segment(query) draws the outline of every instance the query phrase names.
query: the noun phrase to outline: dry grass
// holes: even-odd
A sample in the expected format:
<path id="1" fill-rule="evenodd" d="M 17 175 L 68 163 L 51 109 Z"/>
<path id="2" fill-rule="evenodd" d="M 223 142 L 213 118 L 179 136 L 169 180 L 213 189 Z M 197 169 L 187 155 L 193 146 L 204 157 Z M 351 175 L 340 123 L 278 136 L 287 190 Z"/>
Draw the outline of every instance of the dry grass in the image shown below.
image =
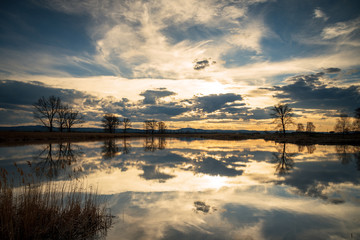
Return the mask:
<path id="1" fill-rule="evenodd" d="M 107 230 L 112 224 L 112 217 L 108 210 L 101 203 L 98 196 L 95 191 L 83 191 L 79 184 L 62 186 L 60 191 L 54 183 L 31 184 L 24 182 L 24 174 L 20 168 L 21 186 L 15 188 L 12 183 L 8 182 L 8 174 L 5 169 L 1 169 L 0 194 L 0 239 L 6 240 L 27 239 L 90 239 L 100 237 L 105 235 Z"/>

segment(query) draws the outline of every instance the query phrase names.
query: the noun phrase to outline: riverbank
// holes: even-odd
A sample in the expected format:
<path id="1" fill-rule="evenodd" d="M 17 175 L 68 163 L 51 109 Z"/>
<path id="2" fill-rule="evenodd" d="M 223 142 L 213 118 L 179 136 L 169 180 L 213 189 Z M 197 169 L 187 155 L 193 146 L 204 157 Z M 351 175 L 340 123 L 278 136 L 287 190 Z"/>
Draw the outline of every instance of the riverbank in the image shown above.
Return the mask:
<path id="1" fill-rule="evenodd" d="M 261 134 L 231 133 L 172 133 L 158 134 L 130 133 L 117 133 L 113 134 L 107 133 L 73 132 L 23 132 L 11 132 L 5 131 L 0 133 L 0 146 L 17 146 L 31 144 L 39 144 L 53 142 L 53 143 L 64 142 L 100 141 L 100 140 L 112 138 L 125 138 L 160 137 L 183 138 L 200 138 L 205 139 L 228 140 L 265 139 L 263 140 L 270 141 L 290 143 L 301 145 L 311 145 L 315 144 L 328 145 L 360 145 L 360 133 L 343 134 L 313 133 L 309 134 L 305 133 L 289 133 L 284 136 L 282 134 L 274 133 Z"/>

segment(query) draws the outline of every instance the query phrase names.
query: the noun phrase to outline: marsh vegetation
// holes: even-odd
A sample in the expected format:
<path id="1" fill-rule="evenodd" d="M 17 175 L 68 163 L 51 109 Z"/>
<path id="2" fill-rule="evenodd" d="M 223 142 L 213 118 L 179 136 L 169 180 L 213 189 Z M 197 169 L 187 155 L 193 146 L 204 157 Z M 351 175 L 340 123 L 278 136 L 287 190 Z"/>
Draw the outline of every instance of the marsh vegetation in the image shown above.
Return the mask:
<path id="1" fill-rule="evenodd" d="M 69 182 L 61 184 L 52 181 L 42 182 L 35 182 L 34 178 L 31 173 L 27 173 L 15 164 L 16 169 L 16 173 L 10 172 L 3 168 L 0 169 L 0 238 L 4 240 L 31 239 L 90 239 L 103 237 L 112 224 L 112 218 L 110 210 L 106 206 L 105 202 L 94 189 L 85 187 L 81 181 Z"/>

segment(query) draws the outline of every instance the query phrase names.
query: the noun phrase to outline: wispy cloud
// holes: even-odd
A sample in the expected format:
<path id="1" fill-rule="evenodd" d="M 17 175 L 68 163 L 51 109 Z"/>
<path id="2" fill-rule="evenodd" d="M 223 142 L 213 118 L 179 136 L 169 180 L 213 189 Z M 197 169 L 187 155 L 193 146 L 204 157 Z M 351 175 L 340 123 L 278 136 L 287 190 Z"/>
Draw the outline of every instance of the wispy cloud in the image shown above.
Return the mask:
<path id="1" fill-rule="evenodd" d="M 109 69 L 113 69 L 114 73 L 127 77 L 141 78 L 146 77 L 182 79 L 199 77 L 199 73 L 193 73 L 192 60 L 211 56 L 216 61 L 233 48 L 240 48 L 261 53 L 261 47 L 260 41 L 267 34 L 265 25 L 259 16 L 255 18 L 248 15 L 248 7 L 263 1 L 248 1 L 240 3 L 225 2 L 188 0 L 179 2 L 173 1 L 156 1 L 152 2 L 140 1 L 104 1 L 100 2 L 88 0 L 77 3 L 70 1 L 48 1 L 48 7 L 71 14 L 89 14 L 93 19 L 93 25 L 89 29 L 97 51 L 94 59 L 101 65 Z"/>
<path id="2" fill-rule="evenodd" d="M 324 28 L 322 35 L 324 39 L 332 39 L 340 37 L 352 37 L 349 35 L 357 33 L 358 34 L 360 30 L 360 18 L 357 18 L 352 20 L 344 22 L 339 22 L 335 24 L 328 27 Z"/>
<path id="3" fill-rule="evenodd" d="M 314 11 L 314 18 L 319 18 L 325 20 L 326 22 L 329 18 L 320 8 L 316 8 Z"/>

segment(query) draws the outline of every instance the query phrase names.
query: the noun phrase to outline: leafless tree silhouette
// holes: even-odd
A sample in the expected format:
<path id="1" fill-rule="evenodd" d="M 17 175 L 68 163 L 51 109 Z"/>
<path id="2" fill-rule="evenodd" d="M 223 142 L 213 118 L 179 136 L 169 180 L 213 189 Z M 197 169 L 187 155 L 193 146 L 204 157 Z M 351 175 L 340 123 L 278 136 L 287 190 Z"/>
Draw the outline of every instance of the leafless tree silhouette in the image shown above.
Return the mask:
<path id="1" fill-rule="evenodd" d="M 310 133 L 315 131 L 316 128 L 314 124 L 312 123 L 314 122 L 307 122 L 306 131 L 306 132 Z"/>
<path id="2" fill-rule="evenodd" d="M 159 133 L 165 133 L 167 128 L 166 123 L 162 121 L 158 122 L 158 127 Z"/>
<path id="3" fill-rule="evenodd" d="M 58 110 L 58 117 L 56 119 L 57 124 L 58 122 L 60 132 L 62 132 L 65 127 L 66 123 L 66 116 L 69 109 L 69 106 L 67 105 L 60 104 L 60 106 Z"/>
<path id="4" fill-rule="evenodd" d="M 286 131 L 286 129 L 289 125 L 293 125 L 294 123 L 292 117 L 293 119 L 293 110 L 286 104 L 277 104 L 279 105 L 275 105 L 272 110 L 271 116 L 274 117 L 274 123 L 277 124 L 277 128 L 282 130 L 283 135 L 285 135 Z"/>
<path id="5" fill-rule="evenodd" d="M 302 123 L 298 123 L 296 132 L 304 132 L 305 129 L 303 124 Z"/>
<path id="6" fill-rule="evenodd" d="M 67 110 L 65 117 L 65 126 L 68 132 L 70 132 L 73 125 L 78 124 L 84 123 L 84 119 L 83 115 L 81 115 L 79 111 L 73 110 L 73 109 L 69 107 Z"/>
<path id="7" fill-rule="evenodd" d="M 131 128 L 132 124 L 129 118 L 123 118 L 122 123 L 123 128 L 123 132 L 126 133 L 127 129 Z"/>
<path id="8" fill-rule="evenodd" d="M 103 117 L 102 122 L 102 126 L 103 126 L 105 131 L 111 133 L 115 133 L 116 128 L 119 126 L 120 122 L 119 118 L 117 117 L 113 114 L 105 114 Z"/>
<path id="9" fill-rule="evenodd" d="M 55 119 L 61 105 L 61 101 L 59 97 L 51 96 L 47 98 L 43 96 L 34 104 L 33 105 L 35 109 L 34 111 L 34 115 L 35 119 L 39 120 L 44 126 L 48 127 L 49 131 L 52 132 L 53 130 Z"/>
<path id="10" fill-rule="evenodd" d="M 341 114 L 339 118 L 338 117 L 337 122 L 335 126 L 335 132 L 343 133 L 344 134 L 350 131 L 351 129 L 351 127 L 349 117 L 347 114 Z"/>
<path id="11" fill-rule="evenodd" d="M 149 133 L 154 134 L 155 131 L 157 127 L 157 121 L 153 120 L 148 120 L 144 121 L 144 126 L 146 133 Z"/>

